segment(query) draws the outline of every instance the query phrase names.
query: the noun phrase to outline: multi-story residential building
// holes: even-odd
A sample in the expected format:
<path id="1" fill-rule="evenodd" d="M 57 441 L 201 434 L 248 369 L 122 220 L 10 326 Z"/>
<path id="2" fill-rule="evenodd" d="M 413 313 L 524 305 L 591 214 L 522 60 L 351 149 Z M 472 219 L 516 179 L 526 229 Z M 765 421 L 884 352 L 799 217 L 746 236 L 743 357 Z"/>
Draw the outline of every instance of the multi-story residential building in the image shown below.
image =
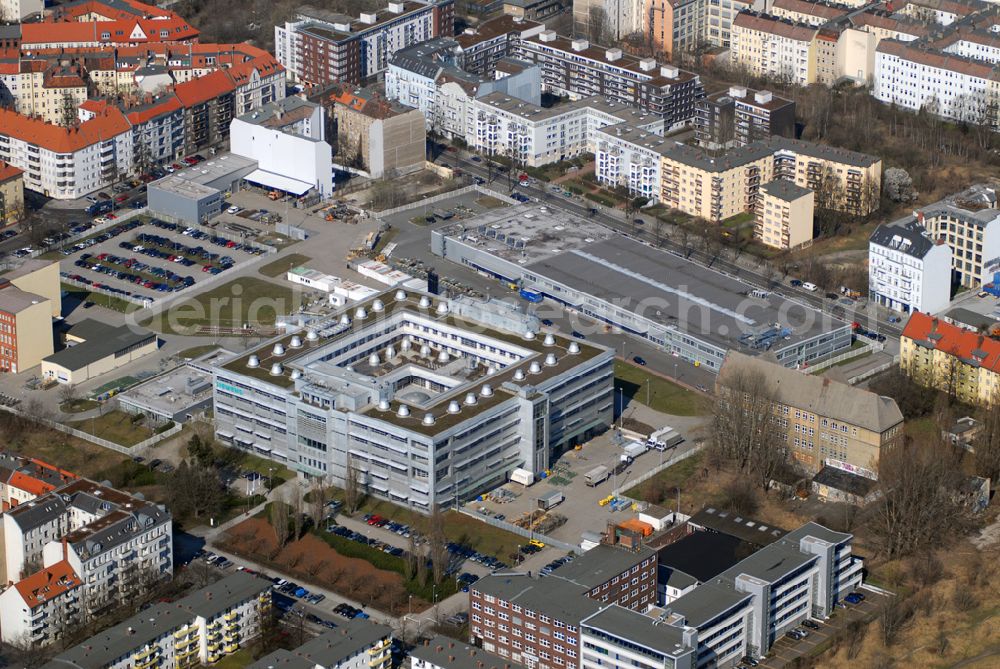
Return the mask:
<path id="1" fill-rule="evenodd" d="M 727 149 L 748 144 L 754 141 L 770 139 L 774 135 L 793 137 L 795 128 L 795 103 L 765 90 L 758 91 L 744 87 L 734 87 L 700 99 L 694 121 L 697 141 L 700 146 L 710 149 Z"/>
<path id="2" fill-rule="evenodd" d="M 259 167 L 245 178 L 253 182 L 288 192 L 306 192 L 313 189 L 323 199 L 330 198 L 334 191 L 332 160 L 332 149 L 325 137 L 326 127 L 325 110 L 321 105 L 307 101 L 299 97 L 287 97 L 232 120 L 230 131 L 230 152 L 257 161 Z"/>
<path id="3" fill-rule="evenodd" d="M 921 312 L 913 312 L 904 327 L 900 341 L 900 370 L 921 385 L 946 392 L 969 404 L 987 406 L 995 404 L 1000 396 L 1000 343 L 996 340 Z"/>
<path id="4" fill-rule="evenodd" d="M 994 63 L 898 40 L 882 40 L 877 47 L 874 83 L 872 95 L 881 101 L 914 110 L 927 109 L 932 113 L 950 119 L 995 127 L 997 123 L 995 102 L 1000 94 L 1000 78 L 996 76 Z"/>
<path id="5" fill-rule="evenodd" d="M 546 577 L 537 578 L 521 573 L 495 574 L 481 579 L 470 590 L 470 639 L 485 650 L 530 667 L 577 667 L 580 661 L 580 622 L 609 603 L 642 611 L 656 603 L 656 554 L 646 547 L 633 551 L 620 547 L 602 544 Z"/>
<path id="6" fill-rule="evenodd" d="M 661 168 L 661 191 L 660 202 L 690 215 L 717 222 L 756 208 L 761 184 L 774 180 L 774 151 L 766 142 L 754 142 L 747 146 L 733 149 L 718 158 L 701 149 L 678 143 L 664 151 Z"/>
<path id="7" fill-rule="evenodd" d="M 776 180 L 763 185 L 760 189 L 755 213 L 756 217 L 754 237 L 767 246 L 783 250 L 796 248 L 811 242 L 813 238 L 814 195 L 812 190 L 798 186 L 792 182 L 784 180 Z"/>
<path id="8" fill-rule="evenodd" d="M 664 54 L 667 59 L 679 54 L 692 51 L 700 45 L 710 43 L 706 33 L 707 25 L 706 16 L 709 12 L 708 3 L 703 0 L 647 0 L 647 32 L 656 51 Z M 717 46 L 728 46 L 731 21 L 723 26 L 722 16 L 712 18 L 720 25 L 712 25 L 715 32 L 724 31 L 724 36 L 716 34 L 715 38 L 719 40 Z M 724 0 L 725 10 L 732 11 L 734 4 L 733 0 Z M 714 7 L 721 15 L 723 1 Z"/>
<path id="9" fill-rule="evenodd" d="M 600 30 L 608 38 L 620 41 L 630 35 L 643 32 L 646 21 L 644 14 L 645 4 L 643 0 L 573 0 L 574 30 L 576 34 L 594 34 Z"/>
<path id="10" fill-rule="evenodd" d="M 8 272 L 0 281 L 0 371 L 16 373 L 25 371 L 37 365 L 55 349 L 52 331 L 52 319 L 61 315 L 61 296 L 59 290 L 58 263 L 38 260 L 29 260 L 19 267 Z"/>
<path id="11" fill-rule="evenodd" d="M 518 41 L 539 35 L 545 29 L 545 25 L 532 20 L 527 20 L 514 16 L 507 15 L 488 20 L 473 28 L 468 28 L 454 38 L 461 48 L 461 58 L 459 64 L 464 71 L 486 77 L 493 77 L 496 65 L 501 60 L 514 56 Z"/>
<path id="12" fill-rule="evenodd" d="M 24 184 L 23 171 L 15 166 L 0 162 L 0 228 L 18 223 L 24 215 Z"/>
<path id="13" fill-rule="evenodd" d="M 996 274 L 1000 269 L 1000 210 L 997 206 L 997 191 L 991 186 L 976 185 L 916 211 L 915 216 L 918 224 L 925 229 L 934 241 L 947 244 L 951 249 L 951 284 L 972 288 L 997 280 Z"/>
<path id="14" fill-rule="evenodd" d="M 337 153 L 343 161 L 359 161 L 371 177 L 378 178 L 388 174 L 403 174 L 423 168 L 426 157 L 426 120 L 421 112 L 388 99 L 376 91 L 366 88 L 361 89 L 336 85 L 309 98 L 324 107 L 335 128 L 328 136 L 336 138 Z"/>
<path id="15" fill-rule="evenodd" d="M 175 602 L 157 604 L 111 628 L 61 653 L 44 665 L 44 669 L 96 668 L 117 669 L 156 667 L 167 669 L 212 664 L 233 653 L 259 636 L 265 619 L 271 615 L 271 582 L 244 572 L 236 572 Z"/>
<path id="16" fill-rule="evenodd" d="M 760 375 L 768 381 L 767 387 L 773 389 L 772 407 L 773 420 L 785 436 L 788 453 L 795 463 L 811 474 L 818 473 L 825 465 L 873 479 L 877 479 L 878 463 L 882 449 L 892 445 L 902 435 L 903 417 L 895 401 L 890 398 L 826 378 L 805 374 L 760 357 L 749 356 L 736 351 L 730 351 L 716 381 L 717 393 L 728 393 L 730 388 L 748 375 Z"/>
<path id="17" fill-rule="evenodd" d="M 951 293 L 951 281 L 943 279 L 951 276 L 952 248 L 941 240 L 935 240 L 913 215 L 890 223 L 878 226 L 869 239 L 869 300 L 891 309 L 905 313 L 919 311 L 930 314 L 939 313 L 949 305 Z"/>
<path id="18" fill-rule="evenodd" d="M 4 512 L 18 505 L 50 492 L 65 483 L 76 478 L 76 475 L 65 471 L 37 459 L 22 457 L 11 453 L 1 452 L 0 457 L 0 511 Z"/>
<path id="19" fill-rule="evenodd" d="M 675 143 L 651 132 L 625 123 L 617 124 L 596 130 L 595 175 L 598 183 L 610 188 L 625 187 L 633 195 L 645 197 L 651 200 L 659 200 L 661 193 L 661 169 L 662 151 Z"/>
<path id="20" fill-rule="evenodd" d="M 391 57 L 396 51 L 433 38 L 451 36 L 454 32 L 454 0 L 404 0 L 397 2 L 389 2 L 386 8 L 363 13 L 357 19 L 313 8 L 302 8 L 293 20 L 275 28 L 275 52 L 280 63 L 285 67 L 290 80 L 313 86 L 327 86 L 334 83 L 361 84 L 385 70 Z"/>
<path id="21" fill-rule="evenodd" d="M 897 10 L 902 14 L 924 22 L 936 23 L 942 26 L 948 26 L 962 18 L 970 16 L 987 8 L 990 3 L 979 0 L 909 0 Z"/>
<path id="22" fill-rule="evenodd" d="M 570 39 L 558 36 L 554 31 L 545 31 L 538 35 L 520 40 L 517 47 L 516 58 L 541 66 L 543 90 L 559 95 L 565 95 L 575 100 L 592 96 L 597 96 L 642 110 L 662 117 L 668 129 L 686 124 L 694 117 L 696 101 L 705 94 L 699 76 L 670 65 L 659 66 L 653 58 L 639 58 L 623 53 L 620 48 L 608 48 L 591 45 L 586 39 Z"/>
<path id="23" fill-rule="evenodd" d="M 278 650 L 249 665 L 248 669 L 275 669 L 282 667 L 308 666 L 312 669 L 388 669 L 391 663 L 392 627 L 364 620 L 354 619 L 338 623 L 336 628 L 326 632 L 293 650 Z"/>
<path id="24" fill-rule="evenodd" d="M 867 216 L 877 209 L 880 202 L 882 171 L 882 160 L 876 156 L 815 143 L 781 137 L 773 137 L 768 145 L 774 150 L 774 177 L 792 181 L 799 186 L 812 189 L 816 193 L 815 204 L 816 208 L 842 211 L 857 216 Z"/>
<path id="25" fill-rule="evenodd" d="M 473 101 L 472 118 L 467 128 L 466 142 L 469 146 L 487 154 L 506 156 L 518 164 L 528 166 L 539 166 L 568 159 L 586 153 L 596 153 L 598 148 L 597 129 L 626 122 L 642 131 L 655 135 L 663 135 L 665 122 L 662 117 L 595 97 L 547 108 L 527 103 L 500 93 L 493 93 Z"/>
<path id="26" fill-rule="evenodd" d="M 541 105 L 541 88 L 540 69 L 536 66 L 523 66 L 517 61 L 506 59 L 489 65 L 494 75 L 488 77 L 467 72 L 458 66 L 463 52 L 456 41 L 448 37 L 428 41 L 395 53 L 385 76 L 385 92 L 387 98 L 420 110 L 425 118 L 428 131 L 450 138 L 467 138 L 474 110 L 472 102 L 495 92 L 537 106 Z"/>
<path id="27" fill-rule="evenodd" d="M 538 336 L 538 320 L 497 303 L 460 299 L 447 300 L 398 290 L 382 293 L 334 316 L 313 323 L 214 367 L 216 437 L 234 447 L 263 453 L 305 474 L 343 483 L 350 469 L 357 472 L 370 494 L 427 513 L 435 504 L 450 505 L 503 482 L 514 468 L 544 471 L 553 454 L 608 426 L 612 410 L 612 352 L 601 347 L 550 335 Z M 459 326 L 453 315 L 477 328 Z"/>
<path id="28" fill-rule="evenodd" d="M 817 28 L 809 24 L 797 22 L 758 12 L 741 11 L 732 22 L 732 36 L 730 57 L 733 65 L 742 68 L 755 77 L 770 78 L 804 87 L 817 81 L 816 60 L 816 42 Z"/>
<path id="29" fill-rule="evenodd" d="M 63 560 L 40 570 L 10 586 L 0 593 L 0 639 L 19 648 L 35 648 L 50 644 L 62 638 L 84 620 L 80 599 L 83 582 L 67 560 Z"/>
<path id="30" fill-rule="evenodd" d="M 768 11 L 772 16 L 798 23 L 818 27 L 851 11 L 852 7 L 835 3 L 823 2 L 812 0 L 773 0 Z"/>
<path id="31" fill-rule="evenodd" d="M 536 21 L 541 21 L 563 12 L 563 6 L 560 0 L 504 0 L 503 9 L 504 15 L 520 19 Z"/>
<path id="32" fill-rule="evenodd" d="M 73 479 L 44 494 L 15 506 L 3 514 L 4 580 L 15 582 L 31 576 L 37 571 L 65 561 L 82 582 L 81 594 L 84 598 L 81 615 L 97 615 L 122 602 L 131 600 L 140 589 L 171 576 L 173 569 L 171 516 L 164 508 L 84 479 Z"/>

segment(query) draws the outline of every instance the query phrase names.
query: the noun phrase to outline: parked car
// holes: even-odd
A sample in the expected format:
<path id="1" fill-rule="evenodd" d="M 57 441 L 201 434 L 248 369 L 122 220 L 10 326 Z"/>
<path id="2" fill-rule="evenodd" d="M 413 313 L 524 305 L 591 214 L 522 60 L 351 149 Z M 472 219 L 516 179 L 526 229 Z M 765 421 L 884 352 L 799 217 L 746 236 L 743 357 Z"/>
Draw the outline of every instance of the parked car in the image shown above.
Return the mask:
<path id="1" fill-rule="evenodd" d="M 642 366 L 646 366 L 648 364 L 647 363 L 643 357 L 639 356 L 633 356 L 633 361 L 638 365 Z"/>
<path id="2" fill-rule="evenodd" d="M 820 625 L 811 619 L 808 619 L 803 621 L 802 625 L 807 628 L 814 630 L 820 629 Z"/>

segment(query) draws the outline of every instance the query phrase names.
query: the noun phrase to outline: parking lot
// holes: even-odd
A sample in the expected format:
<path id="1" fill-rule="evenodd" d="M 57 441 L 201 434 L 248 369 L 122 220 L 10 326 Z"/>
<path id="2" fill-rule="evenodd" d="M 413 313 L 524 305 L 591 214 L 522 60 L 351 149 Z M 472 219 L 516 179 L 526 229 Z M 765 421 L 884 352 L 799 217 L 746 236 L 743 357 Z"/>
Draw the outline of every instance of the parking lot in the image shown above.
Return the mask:
<path id="1" fill-rule="evenodd" d="M 796 639 L 785 636 L 777 640 L 766 657 L 759 662 L 759 669 L 780 669 L 792 663 L 796 658 L 813 654 L 818 647 L 824 646 L 827 640 L 854 620 L 867 619 L 876 613 L 884 600 L 882 595 L 864 591 L 865 600 L 855 604 L 842 603 L 828 620 L 817 623 L 818 629 L 807 630 L 809 635 L 804 638 Z"/>
<path id="2" fill-rule="evenodd" d="M 573 545 L 580 544 L 582 532 L 603 532 L 609 521 L 623 521 L 632 515 L 631 505 L 627 500 L 613 501 L 616 492 L 620 493 L 634 486 L 638 477 L 692 451 L 696 446 L 692 433 L 701 424 L 698 418 L 670 417 L 670 425 L 684 435 L 685 441 L 665 451 L 648 450 L 627 464 L 621 461 L 623 449 L 614 442 L 615 430 L 610 431 L 591 440 L 579 449 L 565 452 L 554 465 L 548 477 L 528 487 L 510 481 L 494 492 L 466 504 L 466 509 L 510 523 L 516 523 L 538 508 L 540 500 L 557 491 L 565 496 L 534 529 L 554 539 Z M 608 477 L 592 487 L 586 483 L 586 474 L 601 466 L 608 467 Z"/>
<path id="3" fill-rule="evenodd" d="M 266 252 L 264 247 L 250 243 L 234 241 L 204 228 L 194 228 L 157 219 L 133 218 L 63 249 L 60 270 L 63 277 L 94 290 L 119 297 L 154 301 L 160 296 L 194 286 L 208 277 L 220 274 Z"/>

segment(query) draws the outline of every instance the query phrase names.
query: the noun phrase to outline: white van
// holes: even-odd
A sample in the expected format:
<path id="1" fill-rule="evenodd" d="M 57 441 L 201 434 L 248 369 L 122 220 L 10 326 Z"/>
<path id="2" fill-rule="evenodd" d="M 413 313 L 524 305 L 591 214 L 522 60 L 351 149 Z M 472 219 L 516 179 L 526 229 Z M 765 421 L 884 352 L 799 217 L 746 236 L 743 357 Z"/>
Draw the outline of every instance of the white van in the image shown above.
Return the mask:
<path id="1" fill-rule="evenodd" d="M 806 282 L 802 284 L 802 288 L 807 290 L 811 292 L 815 292 L 818 288 L 815 284 L 808 282 Z"/>

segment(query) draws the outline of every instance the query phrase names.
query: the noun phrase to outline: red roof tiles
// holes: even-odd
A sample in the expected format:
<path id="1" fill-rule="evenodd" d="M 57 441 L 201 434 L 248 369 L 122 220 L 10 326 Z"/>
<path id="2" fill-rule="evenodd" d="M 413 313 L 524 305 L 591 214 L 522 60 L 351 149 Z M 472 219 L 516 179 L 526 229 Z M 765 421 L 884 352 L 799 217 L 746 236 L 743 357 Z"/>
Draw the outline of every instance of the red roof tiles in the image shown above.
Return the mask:
<path id="1" fill-rule="evenodd" d="M 218 70 L 203 77 L 176 85 L 173 92 L 185 107 L 191 107 L 236 90 L 233 82 L 225 70 Z"/>
<path id="2" fill-rule="evenodd" d="M 5 135 L 39 146 L 58 153 L 70 153 L 102 141 L 106 141 L 131 129 L 123 113 L 115 107 L 109 106 L 100 114 L 76 127 L 71 128 L 50 124 L 38 119 L 28 117 L 7 109 L 0 109 L 0 127 Z"/>
<path id="3" fill-rule="evenodd" d="M 67 560 L 63 560 L 26 577 L 14 585 L 17 590 L 29 608 L 34 608 L 47 601 L 71 589 L 81 585 L 81 580 Z"/>
<path id="4" fill-rule="evenodd" d="M 1000 371 L 1000 343 L 996 340 L 945 322 L 921 312 L 913 312 L 903 330 L 902 336 L 967 361 L 974 360 L 982 367 L 995 371 Z"/>

